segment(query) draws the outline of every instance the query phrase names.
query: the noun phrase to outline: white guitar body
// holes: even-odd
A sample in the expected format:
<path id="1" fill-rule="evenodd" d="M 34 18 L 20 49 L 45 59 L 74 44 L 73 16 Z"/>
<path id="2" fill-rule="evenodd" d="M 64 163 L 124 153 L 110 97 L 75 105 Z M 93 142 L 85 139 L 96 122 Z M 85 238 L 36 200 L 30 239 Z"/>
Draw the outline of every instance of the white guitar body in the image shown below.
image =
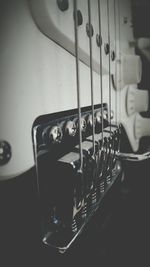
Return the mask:
<path id="1" fill-rule="evenodd" d="M 32 127 L 35 120 L 40 116 L 53 113 L 77 108 L 76 77 L 76 70 L 74 49 L 73 2 L 69 1 L 69 10 L 62 12 L 57 5 L 57 1 L 43 0 L 31 0 L 29 4 L 27 0 L 19 0 L 8 1 L 1 1 L 0 25 L 1 29 L 0 54 L 0 139 L 5 140 L 11 145 L 12 155 L 8 163 L 0 166 L 0 179 L 3 180 L 12 178 L 23 173 L 35 165 L 32 140 Z M 134 40 L 133 35 L 130 1 L 115 1 L 120 8 L 116 8 L 116 42 L 115 44 L 114 11 L 113 1 L 110 0 L 109 18 L 110 24 L 110 38 L 111 50 L 115 49 L 116 44 L 116 59 L 111 62 L 111 73 L 114 77 L 116 90 L 111 83 L 112 98 L 111 103 L 114 114 L 114 121 L 122 123 L 127 133 L 133 151 L 137 151 L 139 146 L 139 141 L 141 136 L 135 136 L 135 122 L 138 112 L 136 108 L 132 114 L 127 114 L 127 108 L 126 101 L 129 84 L 131 88 L 135 88 L 140 80 L 140 75 L 139 57 L 134 66 L 132 77 L 123 77 L 123 60 L 126 55 L 135 55 L 134 48 L 128 44 Z M 78 7 L 81 11 L 83 16 L 83 24 L 79 28 L 80 79 L 81 97 L 81 107 L 91 106 L 90 76 L 89 65 L 89 39 L 86 34 L 87 12 L 87 1 L 78 1 Z M 108 43 L 108 17 L 106 5 L 107 1 L 101 0 L 102 8 L 101 12 L 102 34 L 103 86 L 103 101 L 109 105 L 109 58 L 104 51 L 104 44 Z M 97 0 L 91 2 L 92 14 L 92 22 L 94 30 L 93 43 L 93 71 L 94 93 L 94 104 L 99 104 L 101 99 L 100 90 L 99 49 L 96 43 L 96 34 L 98 30 Z M 145 92 L 144 99 L 144 106 L 139 111 L 147 109 L 147 92 Z"/>

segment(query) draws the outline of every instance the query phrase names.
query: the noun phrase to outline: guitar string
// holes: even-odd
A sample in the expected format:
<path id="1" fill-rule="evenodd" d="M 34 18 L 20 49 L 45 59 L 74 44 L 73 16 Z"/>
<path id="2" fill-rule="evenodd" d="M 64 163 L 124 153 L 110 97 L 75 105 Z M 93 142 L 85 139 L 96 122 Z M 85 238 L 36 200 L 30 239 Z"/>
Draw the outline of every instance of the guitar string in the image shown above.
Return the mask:
<path id="1" fill-rule="evenodd" d="M 80 166 L 79 171 L 82 172 L 83 170 L 83 158 L 82 141 L 82 137 L 81 120 L 81 98 L 80 81 L 80 77 L 79 60 L 79 53 L 78 36 L 78 28 L 77 11 L 77 0 L 74 0 L 74 26 L 75 44 L 75 50 L 76 68 L 76 80 L 77 96 L 78 114 L 78 118 L 79 136 L 79 146 L 80 162 Z"/>
<path id="2" fill-rule="evenodd" d="M 122 77 L 121 70 L 121 63 L 122 65 L 121 58 L 121 33 L 120 22 L 121 24 L 120 17 L 120 4 L 119 0 L 118 1 L 118 18 L 119 30 L 118 28 L 119 34 L 119 120 L 121 123 L 121 116 L 122 118 L 121 111 L 121 81 Z"/>
<path id="3" fill-rule="evenodd" d="M 94 97 L 93 80 L 93 62 L 92 45 L 92 33 L 91 16 L 91 5 L 90 0 L 88 0 L 88 17 L 89 33 L 89 42 L 90 58 L 90 80 L 91 96 L 91 100 L 92 116 L 92 133 L 93 149 L 93 155 L 95 158 L 95 129 L 94 112 Z"/>
<path id="4" fill-rule="evenodd" d="M 116 26 L 117 28 L 116 24 L 117 26 L 116 8 L 116 0 L 114 0 L 114 31 L 115 43 L 114 47 L 115 57 L 115 88 L 116 86 L 115 91 L 115 110 L 116 124 L 118 127 L 118 97 L 117 93 L 118 87 L 117 81 L 118 77 L 117 68 L 117 62 L 116 62 L 118 55 L 117 50 L 117 46 L 116 41 L 117 43 L 117 31 Z"/>
<path id="5" fill-rule="evenodd" d="M 99 28 L 99 35 L 100 41 L 99 39 L 100 43 L 99 54 L 100 59 L 99 57 L 100 65 L 100 85 L 101 101 L 101 129 L 102 141 L 102 145 L 103 147 L 104 137 L 103 133 L 104 129 L 103 113 L 103 76 L 102 78 L 103 73 L 102 68 L 103 68 L 102 61 L 102 47 L 101 40 L 102 36 L 101 21 L 101 7 L 100 0 L 98 0 L 98 12 Z"/>
<path id="6" fill-rule="evenodd" d="M 110 130 L 110 137 L 111 135 L 111 65 L 110 50 L 110 44 L 111 46 L 110 39 L 110 27 L 109 12 L 109 0 L 107 0 L 107 9 L 108 25 L 108 40 L 109 48 L 108 63 L 108 67 L 109 71 L 108 69 L 109 75 L 109 90 L 108 88 L 109 92 L 109 106 L 108 117 L 110 118 L 108 118 Z"/>
<path id="7" fill-rule="evenodd" d="M 120 86 L 121 80 L 121 50 L 120 33 L 120 9 L 119 0 L 116 0 L 117 3 L 116 6 L 117 13 L 116 18 L 116 22 L 117 20 L 116 24 L 118 36 L 118 52 L 117 65 L 116 63 L 117 67 L 117 94 L 118 92 L 117 96 L 119 100 L 118 103 L 118 124 L 120 123 L 121 113 L 121 85 Z M 118 23 L 118 28 L 117 26 Z"/>

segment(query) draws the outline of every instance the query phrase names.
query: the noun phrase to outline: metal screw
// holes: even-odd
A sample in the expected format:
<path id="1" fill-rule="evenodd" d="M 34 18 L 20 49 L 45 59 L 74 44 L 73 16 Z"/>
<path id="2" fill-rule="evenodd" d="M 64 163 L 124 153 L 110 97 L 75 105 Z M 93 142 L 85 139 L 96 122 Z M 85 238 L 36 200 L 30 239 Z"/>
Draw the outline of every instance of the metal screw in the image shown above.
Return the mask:
<path id="1" fill-rule="evenodd" d="M 102 111 L 98 111 L 98 113 L 97 111 L 95 117 L 96 115 L 96 122 L 97 124 L 101 124 L 102 123 L 101 112 Z"/>
<path id="2" fill-rule="evenodd" d="M 85 118 L 82 117 L 81 120 L 81 128 L 82 132 L 86 132 L 86 128 L 87 126 Z"/>
<path id="3" fill-rule="evenodd" d="M 96 34 L 96 42 L 98 47 L 100 47 L 102 44 L 102 37 L 98 34 Z"/>
<path id="4" fill-rule="evenodd" d="M 104 50 L 106 55 L 108 55 L 110 50 L 109 44 L 107 42 L 104 46 Z"/>
<path id="5" fill-rule="evenodd" d="M 66 123 L 65 130 L 65 131 L 69 136 L 74 137 L 76 135 L 77 129 L 76 125 L 74 121 L 69 121 Z"/>
<path id="6" fill-rule="evenodd" d="M 111 52 L 111 60 L 114 61 L 116 56 L 115 53 L 115 51 L 113 49 Z"/>
<path id="7" fill-rule="evenodd" d="M 69 8 L 69 4 L 68 0 L 57 0 L 57 4 L 59 8 L 61 11 L 65 11 Z"/>
<path id="8" fill-rule="evenodd" d="M 83 24 L 83 18 L 82 14 L 80 10 L 77 10 L 77 25 L 79 26 Z M 73 14 L 74 20 L 75 18 L 75 11 Z"/>
<path id="9" fill-rule="evenodd" d="M 86 25 L 86 31 L 89 38 L 91 35 L 91 38 L 94 34 L 94 30 L 92 24 L 88 25 L 90 24 L 88 22 Z"/>
<path id="10" fill-rule="evenodd" d="M 11 148 L 10 144 L 6 141 L 2 140 L 0 140 L 0 166 L 5 164 L 8 163 L 9 159 L 10 161 L 11 155 Z"/>
<path id="11" fill-rule="evenodd" d="M 61 128 L 59 126 L 56 126 L 52 127 L 49 133 L 49 138 L 50 142 L 54 144 L 58 144 L 61 143 L 63 135 L 62 132 Z"/>

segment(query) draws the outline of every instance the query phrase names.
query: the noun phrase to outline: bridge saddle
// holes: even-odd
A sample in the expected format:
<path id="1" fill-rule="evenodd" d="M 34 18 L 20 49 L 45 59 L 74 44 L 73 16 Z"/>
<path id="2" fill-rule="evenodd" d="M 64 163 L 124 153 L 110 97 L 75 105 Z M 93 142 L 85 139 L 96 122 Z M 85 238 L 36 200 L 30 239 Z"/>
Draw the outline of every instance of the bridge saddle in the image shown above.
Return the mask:
<path id="1" fill-rule="evenodd" d="M 81 170 L 80 165 L 81 161 L 80 154 L 80 150 L 78 134 L 78 116 L 75 111 L 71 111 L 66 113 L 60 113 L 48 116 L 47 120 L 44 118 L 34 126 L 33 131 L 37 132 L 32 136 L 36 137 L 34 141 L 35 147 L 36 165 L 38 176 L 39 192 L 42 204 L 43 230 L 43 242 L 60 250 L 65 250 L 70 246 L 73 241 L 81 232 L 91 217 L 100 206 L 102 199 L 106 196 L 107 192 L 112 186 L 121 174 L 121 167 L 119 162 L 116 157 L 119 150 L 120 130 L 120 126 L 108 125 L 106 118 L 107 110 L 107 106 L 104 105 L 104 118 L 101 117 L 102 114 L 100 105 L 95 108 L 94 119 L 95 133 L 93 142 L 91 112 L 90 108 L 82 111 L 82 118 L 81 122 L 84 127 L 82 127 L 82 142 L 81 144 L 83 156 L 83 165 Z M 102 118 L 103 120 L 104 129 L 102 132 Z"/>

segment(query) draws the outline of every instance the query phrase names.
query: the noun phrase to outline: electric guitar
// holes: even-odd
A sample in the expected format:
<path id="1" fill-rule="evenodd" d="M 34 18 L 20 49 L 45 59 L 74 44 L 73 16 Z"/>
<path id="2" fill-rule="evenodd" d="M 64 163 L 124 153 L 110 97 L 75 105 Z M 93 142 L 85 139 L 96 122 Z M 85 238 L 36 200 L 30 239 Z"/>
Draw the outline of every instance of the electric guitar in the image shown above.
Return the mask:
<path id="1" fill-rule="evenodd" d="M 58 248 L 63 252 L 81 230 L 91 215 L 99 205 L 99 201 L 105 190 L 105 183 L 107 184 L 106 191 L 121 172 L 117 155 L 121 154 L 119 150 L 120 144 L 120 124 L 125 128 L 133 153 L 138 150 L 141 137 L 150 135 L 149 119 L 142 118 L 139 113 L 148 110 L 148 91 L 138 89 L 142 73 L 141 59 L 135 52 L 135 48 L 130 45 L 134 41 L 130 0 L 125 1 L 121 0 L 80 1 L 66 0 L 33 0 L 25 1 L 10 1 L 9 6 L 4 1 L 0 18 L 1 32 L 0 53 L 0 84 L 1 88 L 0 107 L 0 179 L 4 180 L 13 178 L 36 166 L 39 189 L 42 195 L 45 225 L 45 233 L 43 241 Z M 71 198 L 72 203 L 68 206 L 69 195 L 60 203 L 54 192 L 64 199 L 64 193 L 60 190 L 65 184 L 75 197 Z M 67 241 L 59 237 L 51 238 L 51 232 L 56 233 L 59 228 L 62 235 L 66 234 L 72 225 Z M 64 173 L 67 180 L 61 181 L 56 179 L 51 183 L 55 172 L 57 177 Z M 87 213 L 88 201 L 92 201 L 93 208 L 88 217 Z M 98 180 L 100 177 L 100 196 L 96 196 Z M 77 183 L 73 185 L 69 178 L 75 175 Z M 81 216 L 83 223 L 77 222 Z M 54 219 L 50 220 L 50 226 L 48 221 L 49 217 Z M 46 192 L 49 186 L 51 191 Z"/>

